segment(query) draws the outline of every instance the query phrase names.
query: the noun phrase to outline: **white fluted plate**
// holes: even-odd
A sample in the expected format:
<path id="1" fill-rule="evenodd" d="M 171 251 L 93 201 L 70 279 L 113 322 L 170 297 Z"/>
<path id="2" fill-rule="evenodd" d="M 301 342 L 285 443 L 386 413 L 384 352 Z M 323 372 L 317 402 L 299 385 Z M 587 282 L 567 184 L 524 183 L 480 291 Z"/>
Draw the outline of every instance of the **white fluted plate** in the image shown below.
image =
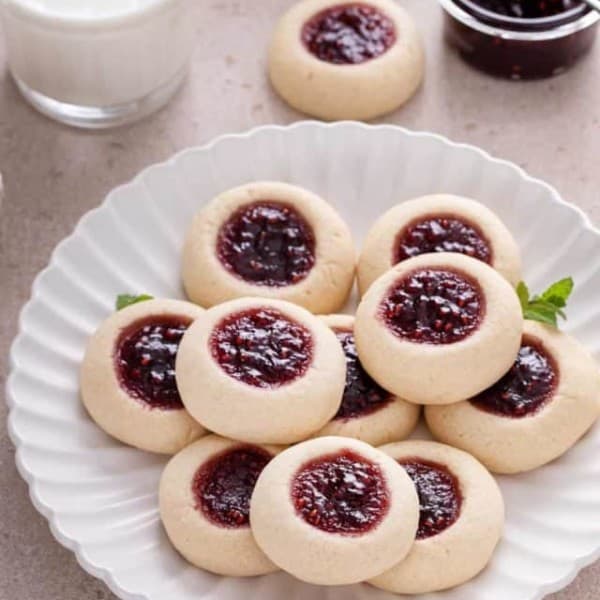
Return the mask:
<path id="1" fill-rule="evenodd" d="M 524 255 L 526 279 L 535 291 L 561 276 L 572 275 L 576 282 L 566 327 L 597 354 L 600 350 L 600 260 L 600 236 L 581 211 L 561 200 L 556 191 L 509 163 L 494 159 L 477 148 L 456 144 L 433 134 L 410 132 L 396 127 L 341 123 L 330 125 L 307 122 L 288 127 L 264 127 L 243 135 L 222 137 L 208 146 L 185 151 L 168 162 L 147 169 L 130 183 L 112 191 L 102 206 L 84 216 L 73 234 L 56 247 L 49 266 L 35 280 L 32 296 L 21 315 L 20 331 L 11 351 L 12 371 L 6 388 L 10 406 L 9 431 L 17 448 L 16 459 L 20 473 L 28 482 L 33 504 L 48 520 L 56 539 L 74 552 L 84 569 L 105 581 L 122 600 L 391 600 L 395 597 L 365 585 L 327 589 L 305 585 L 283 574 L 244 580 L 214 576 L 187 565 L 169 545 L 158 519 L 157 484 L 165 459 L 125 447 L 102 433 L 88 418 L 78 399 L 78 368 L 88 336 L 113 309 L 116 294 L 146 292 L 161 297 L 183 297 L 178 271 L 182 237 L 193 213 L 216 194 L 232 186 L 258 179 L 284 180 L 304 186 L 330 199 L 351 226 L 358 243 L 373 220 L 395 203 L 419 195 L 443 191 L 475 197 L 495 211 L 515 234 Z M 536 600 L 566 585 L 582 567 L 600 557 L 600 429 L 598 425 L 565 457 L 533 473 L 499 480 L 507 503 L 506 533 L 489 567 L 474 580 L 454 590 L 422 597 L 428 600 Z"/>

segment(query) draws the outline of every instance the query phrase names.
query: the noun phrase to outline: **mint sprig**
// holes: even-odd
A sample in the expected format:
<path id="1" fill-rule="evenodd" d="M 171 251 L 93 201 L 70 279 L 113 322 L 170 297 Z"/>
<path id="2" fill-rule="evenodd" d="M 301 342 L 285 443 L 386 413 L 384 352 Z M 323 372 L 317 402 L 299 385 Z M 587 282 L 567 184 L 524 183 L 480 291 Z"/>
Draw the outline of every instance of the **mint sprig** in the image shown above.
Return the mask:
<path id="1" fill-rule="evenodd" d="M 145 294 L 139 295 L 121 294 L 117 296 L 115 307 L 117 311 L 121 310 L 126 307 L 137 303 L 153 299 L 153 296 Z"/>
<path id="2" fill-rule="evenodd" d="M 517 286 L 516 291 L 519 298 L 525 319 L 537 321 L 558 327 L 558 318 L 567 319 L 564 309 L 566 308 L 567 302 L 573 290 L 574 284 L 572 277 L 568 277 L 560 280 L 552 284 L 540 295 L 530 296 L 530 292 L 528 287 L 522 280 Z"/>

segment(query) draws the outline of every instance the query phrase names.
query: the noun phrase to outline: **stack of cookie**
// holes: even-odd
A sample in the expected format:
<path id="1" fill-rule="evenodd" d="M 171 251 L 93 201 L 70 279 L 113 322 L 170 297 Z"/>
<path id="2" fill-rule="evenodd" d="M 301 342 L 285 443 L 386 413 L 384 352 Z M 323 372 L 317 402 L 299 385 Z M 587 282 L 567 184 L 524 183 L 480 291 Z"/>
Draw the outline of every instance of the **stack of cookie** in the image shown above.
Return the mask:
<path id="1" fill-rule="evenodd" d="M 282 569 L 305 581 L 328 586 L 365 581 L 396 593 L 419 593 L 449 588 L 472 578 L 486 566 L 501 536 L 504 514 L 501 493 L 491 473 L 515 473 L 539 467 L 566 452 L 600 415 L 599 370 L 587 350 L 551 324 L 524 320 L 523 285 L 514 291 L 522 271 L 518 247 L 505 225 L 482 204 L 452 195 L 434 195 L 405 202 L 391 209 L 368 231 L 357 266 L 350 229 L 329 203 L 303 188 L 276 182 L 255 182 L 223 193 L 200 211 L 190 225 L 183 251 L 183 280 L 190 302 L 142 297 L 120 298 L 121 308 L 102 324 L 89 343 L 81 371 L 82 399 L 92 418 L 113 437 L 144 450 L 175 455 L 165 469 L 159 490 L 162 521 L 174 546 L 190 563 L 222 575 L 252 576 Z M 424 405 L 425 421 L 437 441 L 404 441 L 414 430 Z M 360 299 L 355 316 L 337 314 L 348 302 L 357 272 Z M 545 295 L 546 307 L 564 305 L 566 282 Z"/>

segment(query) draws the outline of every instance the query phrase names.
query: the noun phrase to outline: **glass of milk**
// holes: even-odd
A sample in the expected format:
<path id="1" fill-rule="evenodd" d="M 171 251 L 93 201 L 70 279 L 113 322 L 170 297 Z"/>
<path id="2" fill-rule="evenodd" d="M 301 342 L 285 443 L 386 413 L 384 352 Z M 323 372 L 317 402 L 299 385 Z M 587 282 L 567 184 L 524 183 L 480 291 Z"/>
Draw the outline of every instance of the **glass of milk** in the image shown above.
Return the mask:
<path id="1" fill-rule="evenodd" d="M 174 95 L 187 73 L 194 40 L 194 24 L 190 13 L 193 0 L 0 0 L 0 8 L 4 28 L 9 69 L 19 89 L 28 102 L 47 116 L 71 125 L 88 128 L 104 128 L 131 122 L 160 108 Z"/>

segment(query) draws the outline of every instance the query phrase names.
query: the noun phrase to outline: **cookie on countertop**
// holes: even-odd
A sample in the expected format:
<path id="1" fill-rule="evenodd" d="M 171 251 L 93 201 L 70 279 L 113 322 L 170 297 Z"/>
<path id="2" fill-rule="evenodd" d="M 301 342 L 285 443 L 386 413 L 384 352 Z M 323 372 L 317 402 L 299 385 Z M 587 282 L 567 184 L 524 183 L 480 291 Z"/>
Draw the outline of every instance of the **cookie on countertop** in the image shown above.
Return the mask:
<path id="1" fill-rule="evenodd" d="M 420 35 L 410 15 L 393 0 L 368 0 L 358 3 L 349 3 L 336 0 L 306 0 L 296 3 L 282 16 L 274 31 L 269 50 L 269 75 L 274 88 L 285 101 L 299 111 L 327 120 L 367 120 L 393 111 L 410 99 L 422 81 L 425 65 L 423 46 Z"/>

